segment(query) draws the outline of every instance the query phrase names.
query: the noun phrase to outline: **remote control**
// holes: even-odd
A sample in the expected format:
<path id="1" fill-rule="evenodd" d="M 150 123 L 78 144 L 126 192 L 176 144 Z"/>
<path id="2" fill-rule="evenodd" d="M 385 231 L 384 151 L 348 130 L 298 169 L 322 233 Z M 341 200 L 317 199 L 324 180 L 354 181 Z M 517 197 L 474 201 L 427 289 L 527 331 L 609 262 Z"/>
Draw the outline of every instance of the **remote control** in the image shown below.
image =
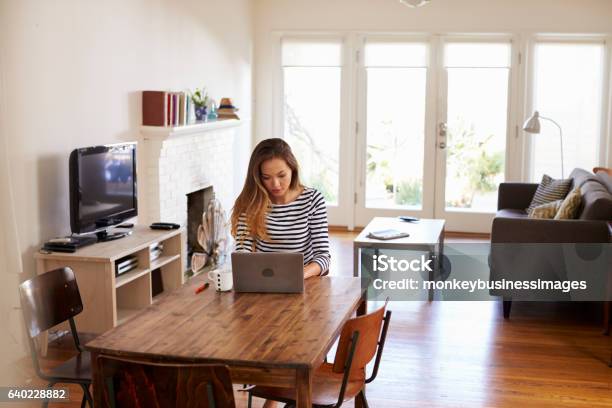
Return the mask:
<path id="1" fill-rule="evenodd" d="M 129 229 L 134 227 L 134 224 L 132 223 L 126 223 L 118 225 L 117 224 L 116 228 L 120 228 Z"/>
<path id="2" fill-rule="evenodd" d="M 176 229 L 176 228 L 170 225 L 156 224 L 158 225 L 153 224 L 149 226 L 151 229 L 162 230 L 169 230 Z"/>
<path id="3" fill-rule="evenodd" d="M 180 225 L 175 223 L 157 222 L 155 222 L 150 225 L 151 230 L 152 229 L 168 229 L 166 230 L 172 229 L 176 229 L 180 228 Z"/>
<path id="4" fill-rule="evenodd" d="M 408 222 L 418 222 L 419 220 L 419 218 L 408 216 L 400 216 L 398 217 L 401 221 Z"/>

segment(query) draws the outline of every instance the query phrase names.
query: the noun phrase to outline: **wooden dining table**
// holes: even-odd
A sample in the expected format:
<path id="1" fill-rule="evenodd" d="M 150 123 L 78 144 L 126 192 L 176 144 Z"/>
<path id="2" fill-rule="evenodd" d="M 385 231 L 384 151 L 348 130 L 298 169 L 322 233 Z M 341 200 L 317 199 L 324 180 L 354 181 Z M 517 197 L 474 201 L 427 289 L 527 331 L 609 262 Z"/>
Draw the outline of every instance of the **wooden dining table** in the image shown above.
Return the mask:
<path id="1" fill-rule="evenodd" d="M 274 294 L 215 292 L 213 285 L 196 295 L 196 290 L 206 279 L 200 275 L 179 288 L 161 296 L 151 305 L 126 322 L 101 335 L 86 345 L 92 357 L 94 402 L 96 406 L 102 406 L 102 387 L 104 383 L 97 368 L 97 357 L 105 355 L 150 362 L 204 363 L 225 364 L 230 368 L 232 383 L 296 388 L 297 408 L 312 407 L 312 372 L 321 364 L 340 333 L 343 324 L 355 314 L 365 314 L 365 293 L 359 278 L 330 276 L 305 280 L 304 294 Z"/>

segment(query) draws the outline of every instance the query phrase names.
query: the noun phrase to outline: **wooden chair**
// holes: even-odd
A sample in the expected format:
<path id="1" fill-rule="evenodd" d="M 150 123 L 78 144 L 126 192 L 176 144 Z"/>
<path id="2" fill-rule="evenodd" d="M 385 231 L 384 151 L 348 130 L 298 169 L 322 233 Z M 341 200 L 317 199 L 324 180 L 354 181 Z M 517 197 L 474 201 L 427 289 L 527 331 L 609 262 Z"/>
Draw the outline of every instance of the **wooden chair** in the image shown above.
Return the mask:
<path id="1" fill-rule="evenodd" d="M 368 407 L 364 389 L 364 385 L 373 381 L 377 375 L 381 359 L 392 311 L 385 311 L 386 305 L 369 314 L 348 320 L 343 327 L 333 364 L 325 362 L 313 373 L 312 394 L 313 407 L 339 408 L 343 402 L 356 398 L 360 399 L 364 407 Z M 295 406 L 296 389 L 256 386 L 249 390 L 248 407 L 252 408 L 252 396 L 285 403 L 289 406 Z M 371 376 L 366 379 L 366 366 L 375 356 L 375 362 Z"/>
<path id="2" fill-rule="evenodd" d="M 235 408 L 235 404 L 230 374 L 227 366 L 221 365 L 193 364 L 163 364 L 128 360 L 104 356 L 100 356 L 97 360 L 97 366 L 105 385 L 102 392 L 102 407 L 117 408 L 150 407 L 199 408 Z"/>
<path id="3" fill-rule="evenodd" d="M 24 318 L 28 335 L 29 345 L 34 367 L 38 376 L 49 382 L 48 388 L 52 388 L 56 383 L 71 383 L 80 385 L 84 393 L 81 405 L 83 407 L 88 403 L 93 408 L 93 403 L 89 388 L 92 382 L 90 354 L 81 347 L 74 319 L 83 309 L 81 298 L 73 271 L 69 268 L 59 268 L 35 277 L 20 284 L 19 288 Z M 36 346 L 33 339 L 41 333 L 61 323 L 68 320 L 78 355 L 44 373 L 40 366 Z M 48 406 L 48 400 L 43 402 L 43 407 Z"/>

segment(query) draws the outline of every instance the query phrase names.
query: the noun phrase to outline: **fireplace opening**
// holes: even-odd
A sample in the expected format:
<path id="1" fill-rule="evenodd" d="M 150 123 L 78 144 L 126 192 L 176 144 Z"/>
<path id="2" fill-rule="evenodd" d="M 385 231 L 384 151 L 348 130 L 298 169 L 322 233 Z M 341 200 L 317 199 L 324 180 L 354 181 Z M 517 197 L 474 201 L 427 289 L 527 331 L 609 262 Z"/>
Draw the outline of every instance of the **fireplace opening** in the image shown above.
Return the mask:
<path id="1" fill-rule="evenodd" d="M 202 223 L 202 217 L 209 203 L 214 197 L 213 186 L 209 186 L 186 194 L 187 198 L 187 271 L 191 271 L 191 264 L 192 254 L 195 252 L 202 252 L 203 249 L 198 242 L 197 237 L 198 226 Z"/>

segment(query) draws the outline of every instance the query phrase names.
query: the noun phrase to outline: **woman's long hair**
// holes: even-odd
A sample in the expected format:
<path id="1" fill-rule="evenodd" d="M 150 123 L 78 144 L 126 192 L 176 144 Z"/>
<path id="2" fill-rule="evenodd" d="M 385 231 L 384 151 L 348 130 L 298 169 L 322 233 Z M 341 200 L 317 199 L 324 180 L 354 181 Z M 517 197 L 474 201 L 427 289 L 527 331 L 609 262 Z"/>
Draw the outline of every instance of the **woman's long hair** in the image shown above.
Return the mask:
<path id="1" fill-rule="evenodd" d="M 283 159 L 291 170 L 290 190 L 302 187 L 299 177 L 298 163 L 288 144 L 280 138 L 272 138 L 261 141 L 251 154 L 244 186 L 233 207 L 231 218 L 231 234 L 240 242 L 247 238 L 260 239 L 269 239 L 266 227 L 266 216 L 271 204 L 269 195 L 261 179 L 261 166 L 263 162 L 275 158 Z M 242 235 L 237 237 L 240 216 L 244 216 L 250 237 Z"/>

